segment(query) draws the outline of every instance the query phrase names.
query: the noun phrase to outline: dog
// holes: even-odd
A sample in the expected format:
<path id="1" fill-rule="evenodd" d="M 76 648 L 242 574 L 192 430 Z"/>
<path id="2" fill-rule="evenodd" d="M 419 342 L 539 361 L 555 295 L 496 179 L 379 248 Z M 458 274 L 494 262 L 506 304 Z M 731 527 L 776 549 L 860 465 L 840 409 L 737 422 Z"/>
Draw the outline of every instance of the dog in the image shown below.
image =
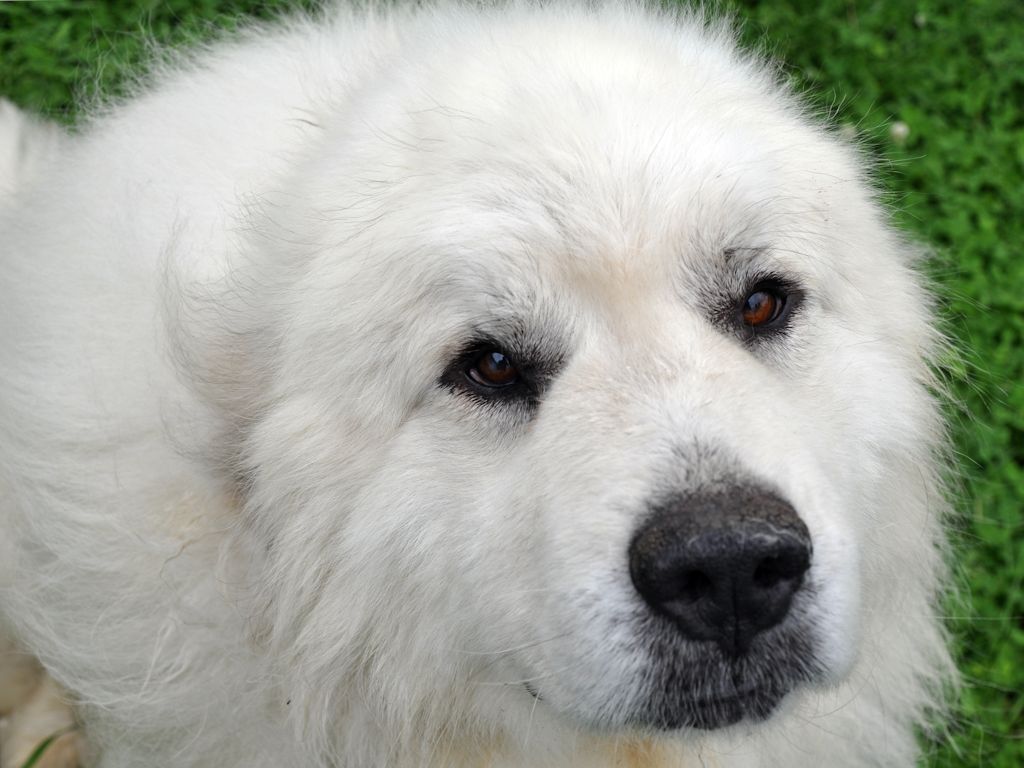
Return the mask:
<path id="1" fill-rule="evenodd" d="M 12 646 L 38 660 L 75 713 L 85 766 L 530 766 L 911 766 L 955 676 L 937 609 L 944 582 L 944 430 L 931 363 L 944 347 L 918 265 L 922 251 L 892 228 L 858 147 L 813 116 L 770 64 L 737 48 L 730 26 L 692 11 L 558 0 L 550 4 L 345 6 L 252 28 L 161 64 L 129 98 L 94 110 L 75 131 L 58 135 L 8 106 L 0 126 L 5 187 L 0 196 L 0 466 L 2 551 L 0 625 Z"/>

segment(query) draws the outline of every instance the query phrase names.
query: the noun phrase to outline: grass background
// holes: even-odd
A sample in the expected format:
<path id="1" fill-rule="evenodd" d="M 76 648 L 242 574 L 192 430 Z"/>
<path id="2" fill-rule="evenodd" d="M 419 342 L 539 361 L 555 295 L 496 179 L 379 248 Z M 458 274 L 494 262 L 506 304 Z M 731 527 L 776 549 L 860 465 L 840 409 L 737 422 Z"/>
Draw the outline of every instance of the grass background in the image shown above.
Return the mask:
<path id="1" fill-rule="evenodd" d="M 931 270 L 940 288 L 943 315 L 964 353 L 945 370 L 964 407 L 950 409 L 964 480 L 954 532 L 958 566 L 957 581 L 966 600 L 949 604 L 950 622 L 966 684 L 946 736 L 926 746 L 925 766 L 1024 767 L 1024 361 L 1024 3 L 1019 0 L 722 0 L 722 7 L 738 15 L 744 39 L 787 63 L 787 72 L 812 103 L 861 136 L 878 162 L 878 178 L 895 204 L 900 225 L 937 249 Z M 146 58 L 147 38 L 176 45 L 205 37 L 247 15 L 266 17 L 297 2 L 237 0 L 176 0 L 108 3 L 83 0 L 43 0 L 27 3 L 0 2 L 0 92 L 26 108 L 72 122 L 76 103 L 99 92 L 111 92 Z M 898 121 L 910 130 L 902 141 L 891 128 Z"/>

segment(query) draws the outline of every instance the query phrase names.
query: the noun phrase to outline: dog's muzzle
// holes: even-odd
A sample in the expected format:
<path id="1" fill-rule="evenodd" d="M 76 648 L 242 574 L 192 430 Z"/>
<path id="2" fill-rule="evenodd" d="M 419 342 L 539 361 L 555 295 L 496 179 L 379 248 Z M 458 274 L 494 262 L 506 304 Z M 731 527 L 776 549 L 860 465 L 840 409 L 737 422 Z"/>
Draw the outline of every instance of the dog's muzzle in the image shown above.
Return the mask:
<path id="1" fill-rule="evenodd" d="M 746 654 L 757 635 L 782 623 L 810 565 L 812 553 L 809 531 L 792 506 L 766 489 L 750 485 L 735 485 L 673 498 L 669 503 L 659 506 L 635 535 L 629 549 L 629 567 L 634 586 L 653 611 L 669 618 L 686 640 L 715 642 L 725 656 L 735 658 Z"/>

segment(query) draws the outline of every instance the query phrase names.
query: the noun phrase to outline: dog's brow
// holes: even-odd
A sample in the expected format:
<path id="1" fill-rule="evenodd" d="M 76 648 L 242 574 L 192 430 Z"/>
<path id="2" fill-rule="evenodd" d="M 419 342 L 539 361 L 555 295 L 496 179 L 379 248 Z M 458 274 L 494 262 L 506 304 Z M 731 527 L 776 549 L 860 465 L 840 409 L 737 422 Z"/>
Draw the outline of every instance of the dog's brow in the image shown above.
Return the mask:
<path id="1" fill-rule="evenodd" d="M 723 249 L 722 254 L 724 262 L 728 264 L 737 259 L 754 260 L 762 256 L 769 250 L 767 246 L 761 245 L 755 246 L 729 246 Z"/>

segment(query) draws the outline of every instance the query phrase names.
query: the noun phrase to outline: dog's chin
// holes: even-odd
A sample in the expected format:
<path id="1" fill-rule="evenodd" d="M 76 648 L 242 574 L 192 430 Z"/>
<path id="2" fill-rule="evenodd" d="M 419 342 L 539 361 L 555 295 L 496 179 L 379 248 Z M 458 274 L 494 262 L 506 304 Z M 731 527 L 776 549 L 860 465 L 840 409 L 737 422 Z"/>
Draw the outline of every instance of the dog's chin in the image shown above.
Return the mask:
<path id="1" fill-rule="evenodd" d="M 726 654 L 716 644 L 681 642 L 679 636 L 664 625 L 648 625 L 647 648 L 651 666 L 644 693 L 634 700 L 630 714 L 631 726 L 671 732 L 679 729 L 714 730 L 742 723 L 759 723 L 771 717 L 785 697 L 800 686 L 822 684 L 827 678 L 827 665 L 822 663 L 812 626 L 805 618 L 792 617 L 781 625 L 757 636 L 746 651 L 738 655 Z"/>
<path id="2" fill-rule="evenodd" d="M 711 643 L 690 643 L 669 632 L 653 632 L 646 637 L 648 667 L 637 670 L 633 681 L 622 680 L 607 692 L 611 698 L 600 704 L 601 717 L 587 717 L 571 705 L 566 707 L 556 700 L 548 701 L 544 686 L 532 684 L 524 686 L 529 694 L 599 731 L 671 732 L 688 729 L 706 731 L 722 729 L 742 723 L 757 724 L 772 717 L 789 694 L 807 685 L 825 685 L 830 678 L 816 651 L 816 646 L 807 627 L 800 622 L 789 622 L 759 638 L 748 651 L 738 656 L 727 655 Z M 627 691 L 632 682 L 640 687 L 631 696 Z M 621 708 L 614 705 L 613 700 L 621 701 Z"/>
<path id="3" fill-rule="evenodd" d="M 681 693 L 676 697 L 662 696 L 644 711 L 635 714 L 630 725 L 647 730 L 672 731 L 683 729 L 715 730 L 735 725 L 743 721 L 754 723 L 764 721 L 770 717 L 787 692 L 773 687 L 755 687 L 750 689 L 729 691 L 703 698 L 693 698 Z"/>
<path id="4" fill-rule="evenodd" d="M 768 720 L 791 689 L 772 686 L 728 690 L 696 698 L 685 691 L 663 691 L 660 695 L 651 697 L 620 720 L 600 722 L 586 721 L 589 729 L 616 733 L 629 732 L 646 734 L 661 733 L 666 734 L 688 730 L 711 731 L 727 728 L 742 723 L 756 724 Z M 532 686 L 523 686 L 537 702 L 545 702 L 544 696 Z"/>

